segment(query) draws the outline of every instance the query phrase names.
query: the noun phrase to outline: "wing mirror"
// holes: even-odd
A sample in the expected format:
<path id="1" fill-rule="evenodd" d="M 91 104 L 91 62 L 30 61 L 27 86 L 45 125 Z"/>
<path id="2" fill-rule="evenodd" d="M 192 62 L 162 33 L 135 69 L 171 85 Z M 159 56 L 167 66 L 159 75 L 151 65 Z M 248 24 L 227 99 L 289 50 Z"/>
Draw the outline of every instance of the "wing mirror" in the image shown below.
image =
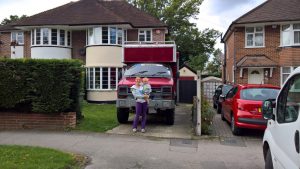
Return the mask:
<path id="1" fill-rule="evenodd" d="M 267 100 L 263 101 L 262 111 L 263 115 L 264 118 L 269 120 L 272 119 L 274 120 L 274 117 L 273 108 L 275 108 L 275 99 L 271 99 L 273 100 Z"/>

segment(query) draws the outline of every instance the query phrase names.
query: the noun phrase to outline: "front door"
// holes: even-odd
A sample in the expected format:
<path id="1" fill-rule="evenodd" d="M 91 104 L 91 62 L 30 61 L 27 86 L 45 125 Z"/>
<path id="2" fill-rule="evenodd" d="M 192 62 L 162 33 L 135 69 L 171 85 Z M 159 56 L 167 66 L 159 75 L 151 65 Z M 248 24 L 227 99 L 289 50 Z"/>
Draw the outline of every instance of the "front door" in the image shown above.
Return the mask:
<path id="1" fill-rule="evenodd" d="M 274 149 L 272 149 L 274 155 L 273 160 L 275 168 L 284 168 L 289 169 L 296 168 L 300 168 L 300 152 L 299 147 L 300 145 L 299 141 L 300 137 L 300 121 L 299 117 L 300 105 L 300 75 L 296 75 L 296 76 L 290 79 L 279 94 L 277 102 L 277 108 L 276 120 L 274 124 L 270 126 L 270 131 L 274 139 Z"/>
<path id="2" fill-rule="evenodd" d="M 263 84 L 264 82 L 263 68 L 249 68 L 248 71 L 248 84 Z"/>

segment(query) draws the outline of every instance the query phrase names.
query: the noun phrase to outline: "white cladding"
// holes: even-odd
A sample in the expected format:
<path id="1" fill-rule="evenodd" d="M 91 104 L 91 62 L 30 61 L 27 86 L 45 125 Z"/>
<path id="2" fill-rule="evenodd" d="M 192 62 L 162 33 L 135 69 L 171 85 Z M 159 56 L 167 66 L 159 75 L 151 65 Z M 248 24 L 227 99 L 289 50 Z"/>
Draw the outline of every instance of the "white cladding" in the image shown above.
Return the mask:
<path id="1" fill-rule="evenodd" d="M 35 47 L 31 48 L 31 58 L 36 59 L 71 59 L 71 50 L 70 48 L 52 47 Z"/>

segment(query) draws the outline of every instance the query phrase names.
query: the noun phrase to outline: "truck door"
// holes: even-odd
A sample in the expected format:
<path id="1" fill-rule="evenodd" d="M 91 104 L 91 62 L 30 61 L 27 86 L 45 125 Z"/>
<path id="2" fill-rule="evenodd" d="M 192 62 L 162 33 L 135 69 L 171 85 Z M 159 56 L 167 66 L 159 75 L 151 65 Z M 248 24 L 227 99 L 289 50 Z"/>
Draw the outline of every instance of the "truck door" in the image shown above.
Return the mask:
<path id="1" fill-rule="evenodd" d="M 299 141 L 300 123 L 299 115 L 300 107 L 300 75 L 295 75 L 294 77 L 290 78 L 283 88 L 278 97 L 277 102 L 276 120 L 273 127 L 271 132 L 275 142 L 277 148 L 272 149 L 274 156 L 274 163 L 275 168 L 282 168 L 291 169 L 295 168 L 299 169 L 300 165 L 299 145 Z"/>

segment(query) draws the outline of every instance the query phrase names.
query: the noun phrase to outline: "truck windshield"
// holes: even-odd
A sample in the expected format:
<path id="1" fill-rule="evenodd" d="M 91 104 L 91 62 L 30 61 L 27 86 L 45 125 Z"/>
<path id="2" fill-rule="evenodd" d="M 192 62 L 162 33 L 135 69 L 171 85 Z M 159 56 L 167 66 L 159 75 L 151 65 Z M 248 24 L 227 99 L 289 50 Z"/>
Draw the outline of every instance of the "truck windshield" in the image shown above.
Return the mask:
<path id="1" fill-rule="evenodd" d="M 269 99 L 276 99 L 277 95 L 278 95 L 279 89 L 265 88 L 249 88 L 251 89 L 247 89 L 241 90 L 241 99 L 246 100 L 252 100 L 261 101 Z"/>
<path id="2" fill-rule="evenodd" d="M 136 64 L 132 66 L 127 68 L 124 74 L 125 77 L 134 77 L 138 76 L 147 77 L 171 77 L 171 69 L 167 66 L 160 64 Z"/>

